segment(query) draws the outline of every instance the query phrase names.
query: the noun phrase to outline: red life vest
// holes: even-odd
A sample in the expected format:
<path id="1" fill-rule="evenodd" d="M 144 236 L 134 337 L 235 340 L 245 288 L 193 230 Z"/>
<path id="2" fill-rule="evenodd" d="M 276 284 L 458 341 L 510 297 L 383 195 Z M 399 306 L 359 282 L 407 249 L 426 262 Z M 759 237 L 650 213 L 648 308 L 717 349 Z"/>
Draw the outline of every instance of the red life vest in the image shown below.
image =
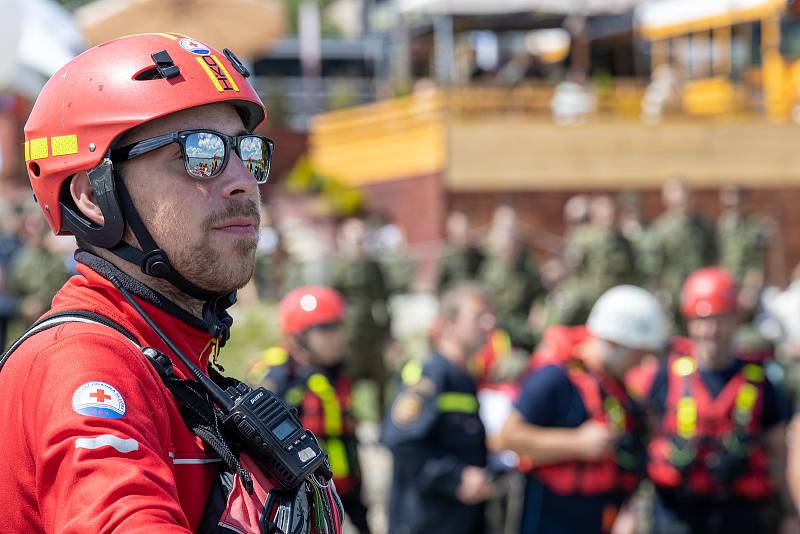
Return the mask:
<path id="1" fill-rule="evenodd" d="M 622 435 L 631 434 L 636 425 L 631 411 L 632 401 L 620 384 L 602 372 L 591 371 L 575 356 L 575 349 L 589 337 L 588 331 L 583 326 L 550 328 L 550 343 L 544 352 L 537 351 L 534 355 L 532 365 L 539 367 L 549 364 L 560 364 L 579 393 L 590 419 L 611 425 Z M 641 478 L 640 473 L 620 468 L 617 457 L 609 457 L 595 462 L 575 461 L 536 467 L 534 458 L 533 467 L 529 472 L 555 492 L 562 495 L 597 495 L 617 491 L 629 492 L 634 490 Z M 545 333 L 545 345 L 549 339 Z"/>
<path id="2" fill-rule="evenodd" d="M 588 329 L 582 325 L 580 326 L 555 326 L 549 327 L 543 332 L 542 340 L 531 356 L 530 363 L 531 369 L 538 369 L 550 364 L 561 365 L 569 361 L 573 356 L 574 348 L 581 344 L 588 339 L 590 335 Z"/>
<path id="3" fill-rule="evenodd" d="M 355 435 L 355 422 L 351 414 L 352 406 L 352 385 L 349 377 L 342 373 L 338 375 L 333 385 L 324 373 L 313 373 L 307 377 L 301 393 L 301 423 L 315 434 L 328 454 L 337 489 L 341 494 L 345 494 L 359 486 L 360 476 L 357 460 L 357 439 Z M 295 394 L 290 391 L 287 398 Z M 291 404 L 293 399 L 288 399 Z"/>
<path id="4" fill-rule="evenodd" d="M 769 497 L 773 491 L 768 472 L 767 454 L 760 438 L 763 431 L 761 424 L 765 379 L 763 366 L 748 362 L 725 386 L 717 397 L 713 398 L 703 381 L 694 358 L 674 353 L 669 360 L 668 389 L 665 412 L 657 435 L 650 443 L 648 472 L 651 479 L 658 487 L 666 489 L 684 489 L 695 495 L 716 495 L 728 493 L 751 500 L 757 500 Z M 731 466 L 732 457 L 738 463 L 725 480 L 720 479 L 724 462 Z"/>
<path id="5" fill-rule="evenodd" d="M 337 491 L 343 495 L 360 486 L 360 469 L 358 463 L 357 450 L 356 423 L 352 415 L 352 381 L 346 373 L 338 373 L 333 384 L 324 373 L 302 368 L 283 346 L 273 346 L 264 351 L 259 359 L 253 364 L 248 372 L 248 376 L 253 383 L 261 380 L 264 376 L 271 369 L 286 366 L 290 382 L 283 398 L 292 406 L 298 409 L 302 425 L 310 430 L 315 434 L 328 455 Z M 275 388 L 275 384 L 270 384 L 270 388 Z"/>

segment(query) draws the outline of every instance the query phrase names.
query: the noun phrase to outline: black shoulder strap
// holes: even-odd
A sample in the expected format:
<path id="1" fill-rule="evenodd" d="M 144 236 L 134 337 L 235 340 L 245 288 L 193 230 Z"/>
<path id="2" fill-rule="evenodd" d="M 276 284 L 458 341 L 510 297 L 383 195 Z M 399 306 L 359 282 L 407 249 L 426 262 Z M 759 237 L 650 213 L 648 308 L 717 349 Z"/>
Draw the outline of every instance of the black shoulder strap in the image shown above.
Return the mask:
<path id="1" fill-rule="evenodd" d="M 141 348 L 136 337 L 119 324 L 103 315 L 93 312 L 85 310 L 65 310 L 47 316 L 39 320 L 17 339 L 0 357 L 0 371 L 13 353 L 28 339 L 36 334 L 65 323 L 81 323 L 96 324 L 112 328 L 127 338 L 134 345 L 138 348 Z"/>

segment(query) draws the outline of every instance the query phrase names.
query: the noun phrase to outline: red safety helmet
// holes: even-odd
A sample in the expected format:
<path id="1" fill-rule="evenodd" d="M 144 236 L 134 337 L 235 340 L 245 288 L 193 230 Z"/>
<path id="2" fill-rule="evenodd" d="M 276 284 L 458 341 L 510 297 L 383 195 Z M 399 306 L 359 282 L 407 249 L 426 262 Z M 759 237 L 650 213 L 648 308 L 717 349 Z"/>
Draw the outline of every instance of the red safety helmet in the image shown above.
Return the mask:
<path id="1" fill-rule="evenodd" d="M 345 304 L 341 295 L 336 291 L 328 287 L 320 286 L 304 286 L 291 291 L 281 301 L 279 307 L 279 321 L 281 330 L 284 335 L 297 335 L 312 327 L 342 321 L 345 313 Z"/>
<path id="2" fill-rule="evenodd" d="M 67 63 L 45 85 L 36 101 L 25 127 L 25 161 L 34 196 L 52 229 L 57 235 L 73 235 L 87 243 L 106 249 L 138 265 L 146 274 L 165 278 L 182 290 L 198 298 L 208 299 L 214 296 L 189 282 L 173 269 L 165 255 L 149 234 L 108 156 L 110 147 L 121 135 L 137 126 L 178 111 L 213 103 L 230 103 L 236 107 L 246 128 L 252 130 L 266 118 L 266 111 L 260 99 L 247 80 L 249 73 L 234 54 L 226 49 L 222 52 L 184 35 L 171 33 L 151 33 L 124 37 L 93 47 Z M 68 194 L 62 194 L 67 180 L 80 171 L 86 171 L 105 221 L 101 228 L 88 220 L 74 206 Z M 141 251 L 120 242 L 127 221 L 141 245 Z"/>
<path id="3" fill-rule="evenodd" d="M 728 313 L 736 310 L 737 304 L 738 285 L 736 280 L 730 272 L 720 267 L 708 267 L 696 271 L 689 276 L 685 282 L 682 291 L 681 311 L 687 319 L 708 317 Z"/>
<path id="4" fill-rule="evenodd" d="M 123 37 L 91 48 L 62 67 L 44 86 L 25 126 L 25 158 L 33 192 L 55 234 L 72 234 L 74 229 L 63 227 L 59 197 L 63 182 L 76 173 L 98 167 L 112 143 L 123 133 L 139 125 L 178 111 L 210 103 L 229 102 L 239 110 L 246 128 L 253 129 L 265 119 L 266 111 L 260 99 L 243 74 L 247 72 L 233 54 L 228 55 L 180 34 L 154 33 Z M 166 50 L 169 60 L 160 64 L 155 62 L 167 56 L 152 57 Z M 167 78 L 171 74 L 169 61 L 180 71 Z"/>

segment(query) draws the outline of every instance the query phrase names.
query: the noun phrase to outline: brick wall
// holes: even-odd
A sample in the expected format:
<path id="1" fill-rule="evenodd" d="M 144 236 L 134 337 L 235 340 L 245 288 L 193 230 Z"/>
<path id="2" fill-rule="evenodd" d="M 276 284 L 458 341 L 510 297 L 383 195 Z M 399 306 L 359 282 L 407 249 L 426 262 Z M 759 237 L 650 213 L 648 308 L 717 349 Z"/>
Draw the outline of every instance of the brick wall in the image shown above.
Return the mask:
<path id="1" fill-rule="evenodd" d="M 384 214 L 403 229 L 413 254 L 420 260 L 417 276 L 417 280 L 430 280 L 436 265 L 437 242 L 443 234 L 443 222 L 446 214 L 445 207 L 445 200 L 439 175 L 427 175 L 418 177 L 369 185 L 362 188 L 364 192 L 369 210 Z"/>

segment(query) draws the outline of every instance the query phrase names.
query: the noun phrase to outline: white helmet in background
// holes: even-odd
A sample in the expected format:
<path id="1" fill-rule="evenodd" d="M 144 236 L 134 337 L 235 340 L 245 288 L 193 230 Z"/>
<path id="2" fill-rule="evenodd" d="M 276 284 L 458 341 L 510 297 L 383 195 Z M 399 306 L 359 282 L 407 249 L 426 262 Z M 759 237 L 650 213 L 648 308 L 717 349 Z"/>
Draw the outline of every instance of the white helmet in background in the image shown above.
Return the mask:
<path id="1" fill-rule="evenodd" d="M 591 334 L 598 338 L 629 348 L 656 351 L 662 350 L 667 341 L 667 328 L 666 319 L 658 301 L 651 293 L 639 287 L 631 285 L 620 285 L 607 290 L 598 300 L 592 308 L 587 323 L 587 327 Z"/>

